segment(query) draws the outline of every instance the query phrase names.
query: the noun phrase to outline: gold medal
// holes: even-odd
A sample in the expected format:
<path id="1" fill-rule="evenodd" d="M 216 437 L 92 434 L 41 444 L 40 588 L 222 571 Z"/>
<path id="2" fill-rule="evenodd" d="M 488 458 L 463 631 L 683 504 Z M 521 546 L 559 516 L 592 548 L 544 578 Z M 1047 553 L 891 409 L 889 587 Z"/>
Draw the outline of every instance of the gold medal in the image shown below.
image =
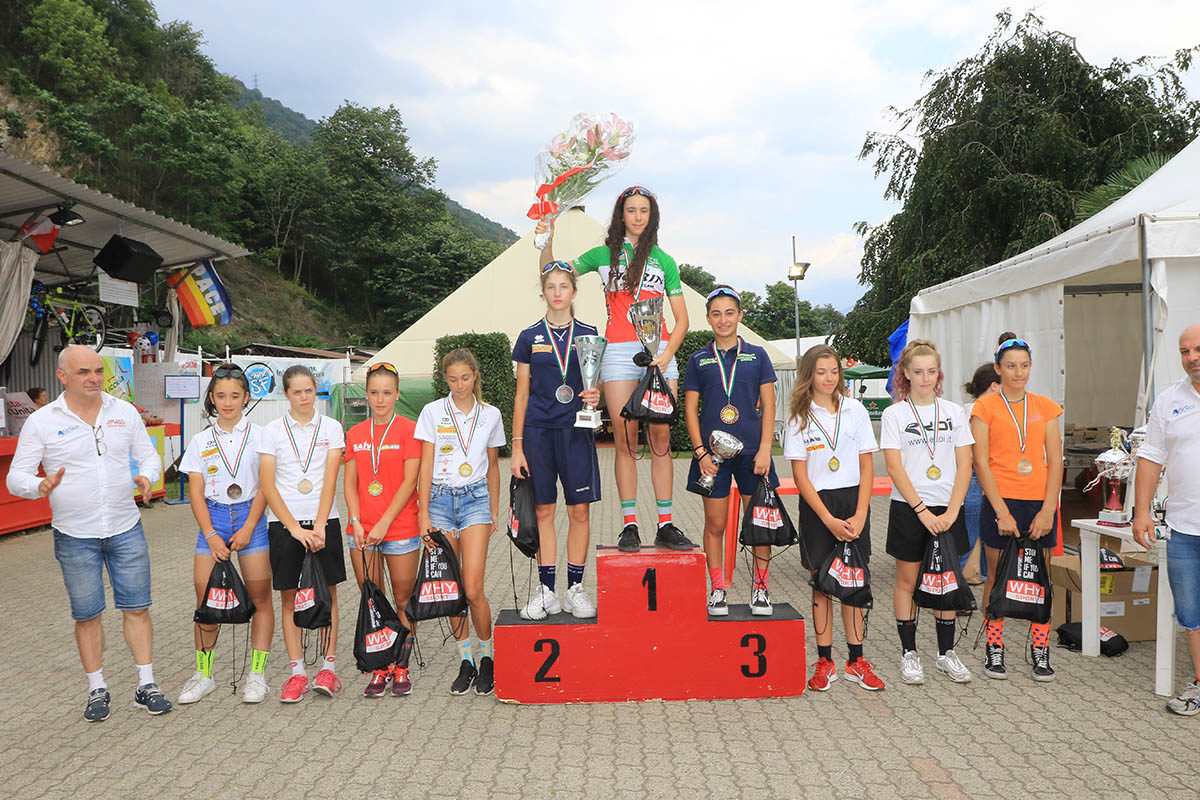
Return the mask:
<path id="1" fill-rule="evenodd" d="M 837 472 L 840 468 L 840 462 L 836 456 L 830 458 L 828 465 L 831 472 Z"/>
<path id="2" fill-rule="evenodd" d="M 930 465 L 926 471 L 926 475 L 929 480 L 934 481 L 939 480 L 942 474 L 940 469 L 935 465 Z"/>
<path id="3" fill-rule="evenodd" d="M 1028 459 L 1023 459 L 1017 463 L 1016 470 L 1023 475 L 1030 475 L 1033 471 L 1033 465 Z"/>
<path id="4" fill-rule="evenodd" d="M 468 463 L 464 463 L 460 465 L 458 471 L 461 476 L 465 478 L 471 476 L 473 472 L 472 466 Z"/>
<path id="5" fill-rule="evenodd" d="M 297 486 L 299 492 L 306 495 L 312 492 L 314 487 L 311 481 L 305 478 L 300 480 Z"/>
<path id="6" fill-rule="evenodd" d="M 736 423 L 739 417 L 739 413 L 736 407 L 731 404 L 727 404 L 721 408 L 719 416 L 722 423 L 728 425 Z"/>
<path id="7" fill-rule="evenodd" d="M 381 495 L 383 491 L 383 486 L 377 479 L 369 484 L 367 490 L 369 495 L 373 497 L 377 497 Z"/>

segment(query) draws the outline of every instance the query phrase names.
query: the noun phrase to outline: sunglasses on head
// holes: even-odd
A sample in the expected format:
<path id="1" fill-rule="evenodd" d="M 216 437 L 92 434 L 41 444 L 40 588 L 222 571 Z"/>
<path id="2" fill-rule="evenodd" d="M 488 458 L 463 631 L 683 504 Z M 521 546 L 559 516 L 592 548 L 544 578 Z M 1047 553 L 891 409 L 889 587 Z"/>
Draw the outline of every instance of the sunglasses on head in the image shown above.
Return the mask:
<path id="1" fill-rule="evenodd" d="M 641 186 L 634 186 L 628 188 L 622 193 L 621 198 L 623 200 L 636 195 L 643 196 L 652 199 L 657 199 L 653 192 L 646 188 Z"/>
<path id="2" fill-rule="evenodd" d="M 568 263 L 563 261 L 552 261 L 543 266 L 541 271 L 543 275 L 554 270 L 561 270 L 565 272 L 573 272 L 572 266 Z"/>
<path id="3" fill-rule="evenodd" d="M 393 364 L 386 362 L 377 362 L 369 367 L 366 373 L 367 377 L 375 372 L 381 370 L 387 370 L 398 377 L 398 370 Z"/>
<path id="4" fill-rule="evenodd" d="M 718 296 L 724 295 L 735 299 L 740 302 L 740 295 L 735 291 L 727 287 L 719 287 L 708 294 L 705 301 L 709 301 Z"/>
<path id="5" fill-rule="evenodd" d="M 1015 338 L 1006 340 L 1000 344 L 996 352 L 995 358 L 998 363 L 1003 353 L 1010 349 L 1024 349 L 1031 353 L 1031 347 L 1026 341 L 1018 338 Z"/>
<path id="6" fill-rule="evenodd" d="M 211 375 L 215 378 L 236 378 L 240 379 L 245 378 L 245 374 L 241 368 L 235 365 L 223 365 L 216 368 Z"/>

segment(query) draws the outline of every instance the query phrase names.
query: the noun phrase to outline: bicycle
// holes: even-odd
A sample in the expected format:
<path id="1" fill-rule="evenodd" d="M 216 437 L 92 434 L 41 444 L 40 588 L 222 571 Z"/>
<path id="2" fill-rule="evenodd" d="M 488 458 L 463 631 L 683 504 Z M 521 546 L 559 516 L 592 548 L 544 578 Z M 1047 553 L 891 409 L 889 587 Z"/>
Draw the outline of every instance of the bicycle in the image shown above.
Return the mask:
<path id="1" fill-rule="evenodd" d="M 63 298 L 52 296 L 43 283 L 34 280 L 29 301 L 29 308 L 32 315 L 32 344 L 29 363 L 32 367 L 37 364 L 43 351 L 51 317 L 59 324 L 61 345 L 54 349 L 58 351 L 69 345 L 81 344 L 99 352 L 104 345 L 107 327 L 104 311 L 97 306 L 81 303 L 75 298 Z M 57 287 L 54 293 L 61 295 L 63 287 Z"/>

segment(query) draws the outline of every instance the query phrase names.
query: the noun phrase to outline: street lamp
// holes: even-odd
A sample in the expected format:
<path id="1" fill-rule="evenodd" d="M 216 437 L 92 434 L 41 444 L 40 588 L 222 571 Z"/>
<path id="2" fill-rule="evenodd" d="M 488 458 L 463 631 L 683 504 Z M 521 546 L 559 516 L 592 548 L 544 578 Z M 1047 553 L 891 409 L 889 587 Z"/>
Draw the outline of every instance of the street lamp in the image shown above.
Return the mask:
<path id="1" fill-rule="evenodd" d="M 800 336 L 798 294 L 798 282 L 804 278 L 808 268 L 811 266 L 810 262 L 800 262 L 796 260 L 795 245 L 795 236 L 792 236 L 793 263 L 788 272 L 788 278 L 793 284 L 794 296 L 796 352 L 795 358 L 798 364 L 801 355 L 800 350 Z"/>

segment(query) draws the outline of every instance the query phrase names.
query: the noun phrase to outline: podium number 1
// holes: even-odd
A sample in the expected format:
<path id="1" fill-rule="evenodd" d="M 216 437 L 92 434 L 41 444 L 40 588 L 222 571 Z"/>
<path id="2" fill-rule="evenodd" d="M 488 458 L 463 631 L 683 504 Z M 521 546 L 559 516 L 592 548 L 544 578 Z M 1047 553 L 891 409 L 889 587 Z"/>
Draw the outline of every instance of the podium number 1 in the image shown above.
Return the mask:
<path id="1" fill-rule="evenodd" d="M 657 597 L 656 568 L 647 568 L 641 583 L 647 588 L 647 595 L 648 611 L 657 611 Z"/>

